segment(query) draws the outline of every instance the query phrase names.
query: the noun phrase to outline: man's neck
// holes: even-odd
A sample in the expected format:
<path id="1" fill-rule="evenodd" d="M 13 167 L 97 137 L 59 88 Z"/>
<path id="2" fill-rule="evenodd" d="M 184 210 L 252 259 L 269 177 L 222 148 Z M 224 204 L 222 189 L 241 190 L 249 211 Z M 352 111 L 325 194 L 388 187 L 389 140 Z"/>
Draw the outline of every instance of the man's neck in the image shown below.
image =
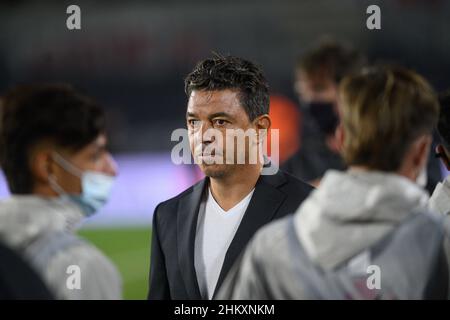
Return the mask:
<path id="1" fill-rule="evenodd" d="M 39 184 L 35 184 L 32 190 L 32 194 L 36 196 L 45 197 L 47 198 L 58 197 L 59 195 L 47 185 Z"/>
<path id="2" fill-rule="evenodd" d="M 362 165 L 351 165 L 353 166 L 349 166 L 348 170 L 350 171 L 357 172 L 367 172 L 376 171 L 394 174 L 396 174 L 403 177 L 408 179 L 415 183 L 417 178 L 414 174 L 414 170 L 409 170 L 405 168 L 402 167 L 396 171 L 388 172 L 387 172 L 380 170 L 370 169 L 369 167 Z"/>
<path id="3" fill-rule="evenodd" d="M 245 169 L 245 172 L 238 170 L 229 176 L 220 178 L 210 178 L 210 186 L 211 192 L 217 202 L 224 211 L 227 211 L 232 208 L 248 195 L 254 188 L 261 172 L 261 166 L 255 165 Z"/>

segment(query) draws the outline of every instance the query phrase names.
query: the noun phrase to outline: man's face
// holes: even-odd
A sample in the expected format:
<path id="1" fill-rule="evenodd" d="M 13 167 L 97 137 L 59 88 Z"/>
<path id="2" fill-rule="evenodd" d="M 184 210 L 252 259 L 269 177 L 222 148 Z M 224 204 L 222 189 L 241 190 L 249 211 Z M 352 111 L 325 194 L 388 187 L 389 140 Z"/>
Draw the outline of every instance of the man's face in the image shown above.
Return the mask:
<path id="1" fill-rule="evenodd" d="M 249 154 L 249 146 L 255 147 L 255 140 L 246 139 L 243 147 L 235 143 L 234 148 L 234 152 L 227 152 L 227 143 L 235 142 L 232 135 L 234 129 L 240 129 L 244 131 L 251 129 L 256 130 L 256 126 L 250 121 L 246 112 L 239 101 L 238 92 L 233 90 L 207 91 L 201 91 L 193 90 L 189 98 L 186 117 L 189 136 L 189 140 L 192 154 L 196 163 L 198 163 L 205 175 L 215 178 L 223 177 L 232 172 L 239 166 L 244 166 L 248 164 Z M 237 164 L 237 157 L 245 157 L 245 164 Z M 207 134 L 212 132 L 214 128 L 215 135 Z M 222 140 L 216 135 L 221 134 Z M 222 163 L 218 163 L 219 158 Z"/>
<path id="2" fill-rule="evenodd" d="M 66 160 L 81 171 L 96 171 L 107 175 L 116 176 L 117 174 L 117 168 L 116 164 L 108 150 L 106 148 L 107 140 L 105 134 L 100 134 L 94 141 L 83 148 L 75 152 L 71 152 L 67 150 L 60 150 L 58 153 Z M 54 162 L 53 167 L 53 173 L 58 184 L 62 187 L 65 192 L 73 194 L 80 194 L 82 190 L 80 178 L 61 167 L 58 163 Z"/>
<path id="3" fill-rule="evenodd" d="M 338 126 L 339 120 L 337 106 L 338 99 L 337 84 L 329 75 L 325 74 L 319 70 L 316 74 L 310 75 L 299 69 L 296 74 L 296 78 L 295 89 L 299 97 L 300 104 L 303 104 L 304 109 L 313 117 L 319 129 L 328 137 L 334 137 L 337 124 Z"/>

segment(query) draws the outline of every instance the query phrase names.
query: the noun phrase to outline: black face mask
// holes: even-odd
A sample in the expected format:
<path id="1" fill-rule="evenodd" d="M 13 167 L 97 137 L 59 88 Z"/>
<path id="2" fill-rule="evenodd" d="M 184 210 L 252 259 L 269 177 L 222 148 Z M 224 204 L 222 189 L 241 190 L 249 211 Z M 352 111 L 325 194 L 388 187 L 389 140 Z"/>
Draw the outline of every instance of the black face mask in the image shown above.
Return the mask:
<path id="1" fill-rule="evenodd" d="M 314 119 L 320 130 L 320 131 L 326 135 L 329 135 L 334 133 L 339 123 L 339 118 L 334 109 L 333 103 L 323 102 L 310 102 L 305 105 L 305 107 Z"/>

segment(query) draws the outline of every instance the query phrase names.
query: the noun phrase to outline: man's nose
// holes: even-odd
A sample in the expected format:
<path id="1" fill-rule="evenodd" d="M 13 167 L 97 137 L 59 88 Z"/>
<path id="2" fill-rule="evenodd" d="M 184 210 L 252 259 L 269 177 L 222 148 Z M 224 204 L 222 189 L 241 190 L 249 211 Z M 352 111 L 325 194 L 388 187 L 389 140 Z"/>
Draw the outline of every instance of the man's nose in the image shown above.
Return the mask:
<path id="1" fill-rule="evenodd" d="M 207 144 L 215 142 L 217 137 L 215 136 L 221 135 L 221 131 L 215 128 L 211 125 L 209 125 L 204 127 L 203 130 L 203 141 L 206 145 Z"/>
<path id="2" fill-rule="evenodd" d="M 118 166 L 112 155 L 108 153 L 106 156 L 106 159 L 104 168 L 103 172 L 111 176 L 117 176 L 118 172 Z"/>
<path id="3" fill-rule="evenodd" d="M 197 131 L 196 135 L 196 140 L 197 142 L 201 142 L 203 144 L 208 144 L 212 142 L 214 142 L 214 135 L 210 131 L 214 129 L 212 125 L 207 122 L 203 122 L 201 126 L 200 130 Z"/>

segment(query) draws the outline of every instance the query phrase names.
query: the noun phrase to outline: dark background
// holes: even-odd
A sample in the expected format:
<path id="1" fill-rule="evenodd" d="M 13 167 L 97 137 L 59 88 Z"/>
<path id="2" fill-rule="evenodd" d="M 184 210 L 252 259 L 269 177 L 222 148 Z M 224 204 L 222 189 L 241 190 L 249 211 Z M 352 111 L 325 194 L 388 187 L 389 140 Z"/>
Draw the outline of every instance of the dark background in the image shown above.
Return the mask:
<path id="1" fill-rule="evenodd" d="M 450 2 L 442 0 L 405 0 L 373 1 L 353 0 L 275 1 L 269 0 L 247 1 L 192 1 L 171 0 L 165 1 L 5 1 L 0 3 L 0 93 L 13 84 L 35 81 L 67 81 L 98 99 L 108 110 L 112 150 L 117 153 L 166 151 L 171 149 L 170 133 L 176 128 L 183 127 L 186 102 L 182 80 L 198 61 L 210 55 L 212 51 L 241 56 L 255 61 L 263 66 L 270 84 L 272 93 L 282 94 L 296 102 L 292 84 L 294 59 L 321 37 L 326 35 L 351 43 L 369 56 L 371 61 L 399 62 L 424 74 L 438 90 L 450 87 L 450 35 Z M 66 7 L 71 4 L 80 5 L 82 29 L 71 31 L 66 28 Z M 367 30 L 366 25 L 366 7 L 377 3 L 381 9 L 381 30 Z"/>

